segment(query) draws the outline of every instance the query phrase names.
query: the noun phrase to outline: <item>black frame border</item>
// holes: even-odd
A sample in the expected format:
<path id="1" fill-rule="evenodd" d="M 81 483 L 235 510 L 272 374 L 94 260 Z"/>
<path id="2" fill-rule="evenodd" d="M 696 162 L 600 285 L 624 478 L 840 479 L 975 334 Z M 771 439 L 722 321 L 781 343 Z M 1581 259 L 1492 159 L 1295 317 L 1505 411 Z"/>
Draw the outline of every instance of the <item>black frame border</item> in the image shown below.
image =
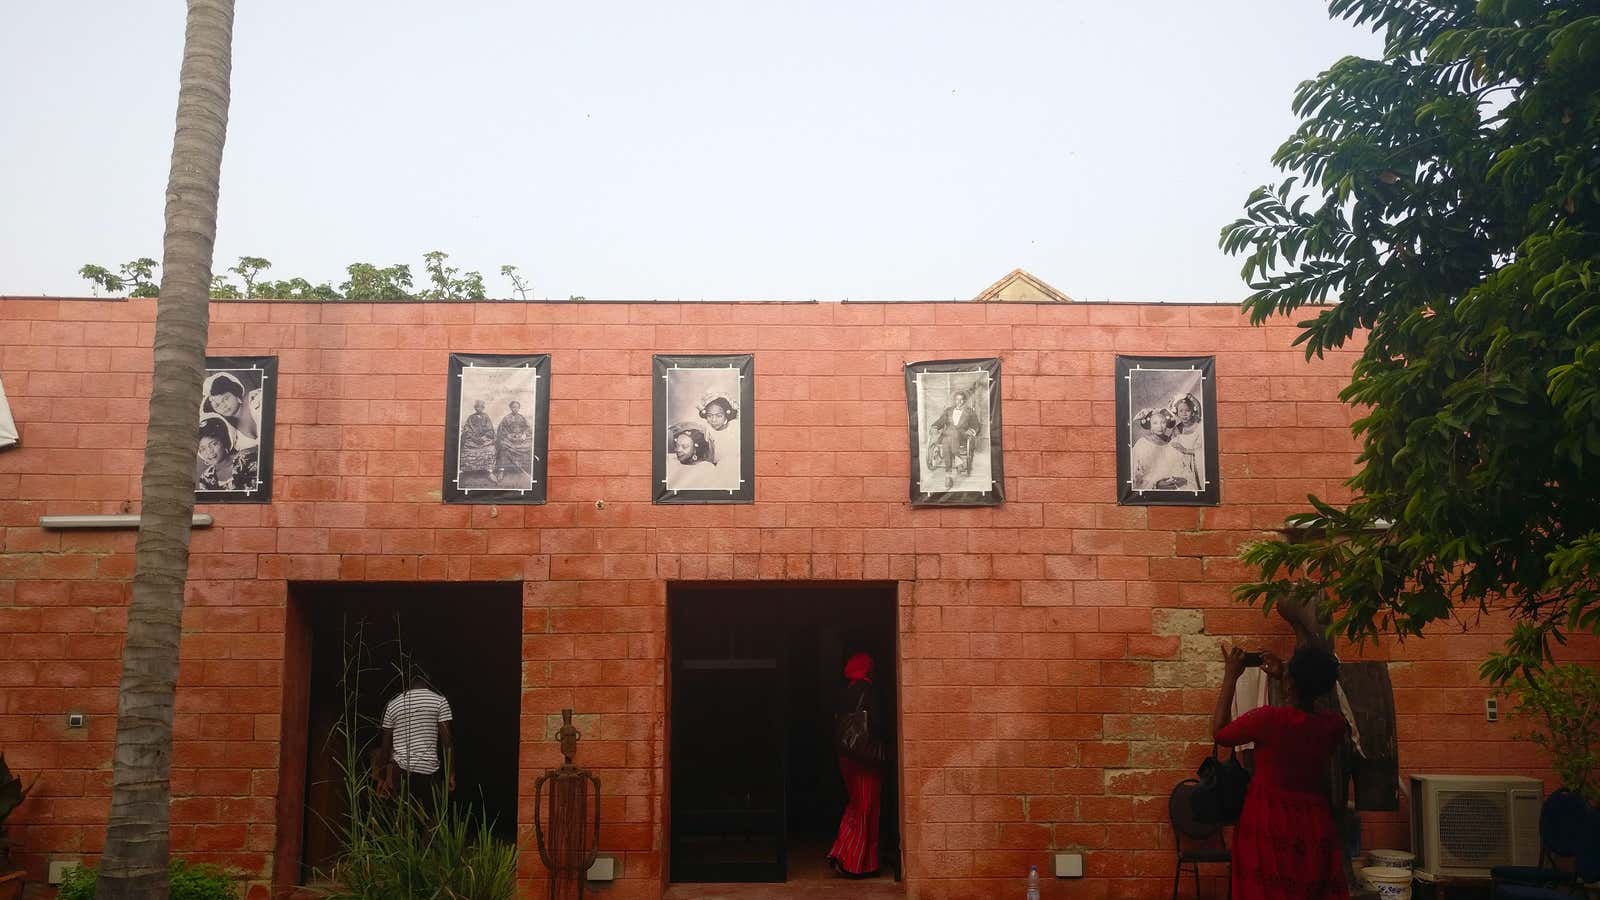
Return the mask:
<path id="1" fill-rule="evenodd" d="M 668 505 L 728 504 L 753 504 L 755 500 L 755 479 L 754 354 L 708 355 L 657 355 L 652 357 L 652 478 L 652 503 Z M 666 455 L 671 449 L 662 441 L 668 430 L 666 399 L 666 376 L 669 370 L 687 368 L 723 369 L 738 368 L 740 377 L 740 409 L 736 420 L 741 430 L 741 487 L 736 491 L 713 490 L 693 490 L 671 491 L 666 488 Z"/>
<path id="2" fill-rule="evenodd" d="M 275 432 L 275 411 L 278 376 L 278 356 L 254 356 L 220 357 L 206 356 L 203 380 L 215 371 L 259 369 L 262 373 L 262 402 L 257 464 L 259 490 L 242 494 L 232 491 L 201 491 L 196 484 L 195 499 L 196 504 L 270 504 L 272 500 L 272 481 Z M 206 401 L 203 395 L 197 405 L 197 429 L 199 405 Z"/>
<path id="3" fill-rule="evenodd" d="M 482 505 L 543 505 L 548 500 L 549 419 L 551 368 L 549 354 L 476 354 L 451 352 L 449 356 L 444 424 L 445 430 L 441 499 L 446 504 Z M 534 368 L 536 372 L 535 391 L 535 416 L 533 459 L 533 485 L 529 490 L 460 489 L 453 478 L 459 464 L 459 427 L 462 371 L 469 366 L 499 368 Z"/>
<path id="4" fill-rule="evenodd" d="M 1174 357 L 1117 355 L 1115 362 L 1115 390 L 1117 441 L 1117 501 L 1119 505 L 1138 506 L 1220 506 L 1221 476 L 1219 458 L 1215 356 Z M 1199 492 L 1155 491 L 1135 492 L 1131 486 L 1131 456 L 1132 442 L 1129 376 L 1134 369 L 1200 370 L 1202 377 L 1202 409 L 1207 472 L 1207 488 Z"/>
<path id="5" fill-rule="evenodd" d="M 1002 365 L 999 357 L 951 360 L 933 360 L 905 364 L 904 368 L 909 444 L 909 469 L 907 474 L 910 502 L 913 507 L 973 507 L 996 506 L 1004 502 L 1003 426 L 1002 413 Z M 983 492 L 971 491 L 922 491 L 920 483 L 920 461 L 923 450 L 923 424 L 918 420 L 916 375 L 920 373 L 955 373 L 986 372 L 991 383 L 987 424 L 991 466 L 991 490 Z"/>

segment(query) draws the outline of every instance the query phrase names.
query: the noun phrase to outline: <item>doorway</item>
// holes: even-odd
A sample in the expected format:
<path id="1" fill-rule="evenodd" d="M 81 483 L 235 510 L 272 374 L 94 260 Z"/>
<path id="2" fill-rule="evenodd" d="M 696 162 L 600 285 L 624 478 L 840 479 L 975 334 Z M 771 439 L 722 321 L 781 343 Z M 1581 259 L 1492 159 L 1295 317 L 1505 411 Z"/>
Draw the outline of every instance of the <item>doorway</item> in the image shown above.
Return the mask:
<path id="1" fill-rule="evenodd" d="M 407 686 L 412 673 L 421 673 L 450 703 L 457 789 L 452 801 L 491 820 L 496 837 L 514 843 L 516 834 L 522 608 L 520 583 L 295 583 L 290 588 L 291 617 L 303 621 L 309 667 L 304 697 L 305 770 L 299 883 L 306 884 L 327 871 L 341 850 L 338 831 L 346 808 L 342 761 L 348 746 L 338 724 L 342 717 L 356 722 L 355 747 L 375 746 L 383 709 L 389 699 Z"/>
<path id="2" fill-rule="evenodd" d="M 670 655 L 669 880 L 676 882 L 785 882 L 834 878 L 825 861 L 847 800 L 834 749 L 834 714 L 842 688 L 843 661 L 858 651 L 873 656 L 887 746 L 896 747 L 897 706 L 896 583 L 715 583 L 669 584 L 668 597 Z M 897 762 L 892 751 L 884 781 L 880 844 L 880 878 L 899 880 L 899 807 Z"/>

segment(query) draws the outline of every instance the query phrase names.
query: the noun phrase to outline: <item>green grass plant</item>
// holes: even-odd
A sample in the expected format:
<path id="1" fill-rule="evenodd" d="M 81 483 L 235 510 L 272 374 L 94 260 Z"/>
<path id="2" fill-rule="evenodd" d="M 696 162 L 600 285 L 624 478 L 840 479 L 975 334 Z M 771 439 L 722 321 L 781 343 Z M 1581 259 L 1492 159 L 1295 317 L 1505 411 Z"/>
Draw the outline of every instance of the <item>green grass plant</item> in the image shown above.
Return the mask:
<path id="1" fill-rule="evenodd" d="M 242 895 L 240 884 L 236 878 L 220 868 L 204 864 L 193 864 L 175 858 L 169 865 L 170 900 L 238 900 Z M 99 873 L 95 868 L 84 866 L 68 870 L 57 895 L 57 900 L 94 900 Z"/>
<path id="2" fill-rule="evenodd" d="M 430 798 L 405 795 L 406 779 L 400 779 L 397 795 L 382 791 L 373 775 L 376 725 L 359 711 L 360 682 L 363 677 L 383 677 L 365 664 L 367 658 L 359 631 L 347 642 L 341 684 L 344 700 L 342 715 L 329 740 L 329 750 L 335 754 L 348 814 L 336 826 L 343 848 L 327 877 L 323 895 L 331 900 L 509 900 L 516 895 L 517 850 L 513 845 L 493 837 L 493 823 L 483 814 L 474 815 L 465 805 L 451 801 L 441 785 Z M 393 677 L 385 696 L 398 692 L 399 686 L 411 684 L 410 673 L 403 664 Z"/>

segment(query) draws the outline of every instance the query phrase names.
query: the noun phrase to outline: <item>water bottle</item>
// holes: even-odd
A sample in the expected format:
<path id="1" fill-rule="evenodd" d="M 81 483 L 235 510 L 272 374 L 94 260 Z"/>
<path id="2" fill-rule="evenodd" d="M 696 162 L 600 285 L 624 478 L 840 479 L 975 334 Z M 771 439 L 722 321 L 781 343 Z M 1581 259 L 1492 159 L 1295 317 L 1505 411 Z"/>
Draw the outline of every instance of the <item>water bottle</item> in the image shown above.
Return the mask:
<path id="1" fill-rule="evenodd" d="M 1040 900 L 1040 877 L 1036 865 L 1030 867 L 1027 882 L 1026 900 Z"/>

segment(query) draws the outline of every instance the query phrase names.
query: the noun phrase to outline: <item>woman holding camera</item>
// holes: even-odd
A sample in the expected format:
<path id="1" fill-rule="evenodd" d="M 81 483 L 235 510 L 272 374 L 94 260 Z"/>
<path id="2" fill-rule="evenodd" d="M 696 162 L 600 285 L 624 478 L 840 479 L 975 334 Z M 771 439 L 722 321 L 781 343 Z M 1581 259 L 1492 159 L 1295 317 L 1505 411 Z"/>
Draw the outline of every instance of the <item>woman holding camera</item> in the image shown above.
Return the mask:
<path id="1" fill-rule="evenodd" d="M 1335 688 L 1339 664 L 1330 652 L 1303 645 L 1286 664 L 1272 653 L 1248 654 L 1239 647 L 1223 648 L 1224 680 L 1212 721 L 1215 743 L 1231 747 L 1253 741 L 1255 768 L 1234 835 L 1230 877 L 1233 900 L 1323 900 L 1348 897 L 1342 846 L 1337 834 L 1328 797 L 1327 778 L 1329 760 L 1346 736 L 1347 724 L 1338 713 L 1315 710 L 1314 702 Z M 1237 677 L 1251 664 L 1260 665 L 1269 677 L 1281 679 L 1289 705 L 1259 707 L 1230 722 Z"/>

